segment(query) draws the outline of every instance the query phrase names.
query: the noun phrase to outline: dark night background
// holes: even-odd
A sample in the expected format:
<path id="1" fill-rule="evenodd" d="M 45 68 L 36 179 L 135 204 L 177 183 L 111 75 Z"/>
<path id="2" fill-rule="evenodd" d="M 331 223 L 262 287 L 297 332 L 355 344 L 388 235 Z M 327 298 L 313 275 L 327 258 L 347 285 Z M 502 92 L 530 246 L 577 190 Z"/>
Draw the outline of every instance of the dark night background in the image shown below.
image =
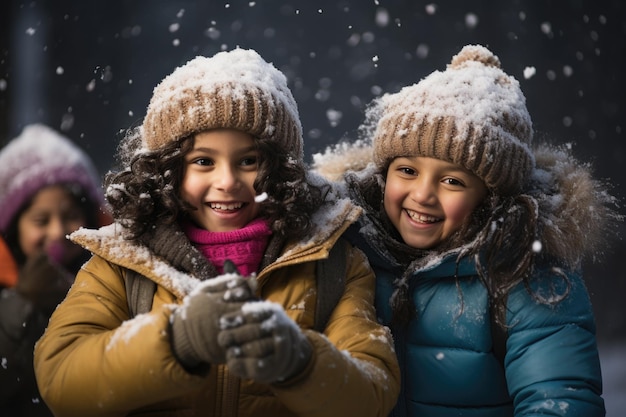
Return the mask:
<path id="1" fill-rule="evenodd" d="M 593 163 L 597 176 L 614 184 L 613 194 L 626 201 L 625 83 L 626 61 L 626 6 L 622 0 L 571 1 L 493 0 L 477 1 L 321 0 L 209 1 L 169 0 L 54 0 L 26 1 L 10 0 L 3 4 L 0 20 L 0 146 L 17 135 L 27 123 L 44 122 L 80 144 L 91 155 L 103 175 L 110 167 L 121 131 L 142 120 L 153 89 L 162 78 L 193 57 L 236 47 L 253 48 L 286 74 L 298 103 L 304 130 L 307 158 L 344 137 L 354 137 L 364 107 L 374 96 L 417 82 L 435 69 L 443 70 L 453 56 L 466 44 L 479 43 L 488 47 L 500 58 L 504 70 L 519 79 L 536 129 L 536 139 L 573 143 L 576 155 Z M 607 395 L 626 391 L 626 275 L 622 256 L 626 255 L 626 242 L 617 240 L 604 262 L 586 265 L 585 275 L 595 308 L 601 352 L 610 358 L 603 362 Z M 533 76 L 524 77 L 525 68 L 535 68 Z M 618 378 L 606 380 L 617 371 Z M 618 233 L 624 236 L 623 224 Z"/>

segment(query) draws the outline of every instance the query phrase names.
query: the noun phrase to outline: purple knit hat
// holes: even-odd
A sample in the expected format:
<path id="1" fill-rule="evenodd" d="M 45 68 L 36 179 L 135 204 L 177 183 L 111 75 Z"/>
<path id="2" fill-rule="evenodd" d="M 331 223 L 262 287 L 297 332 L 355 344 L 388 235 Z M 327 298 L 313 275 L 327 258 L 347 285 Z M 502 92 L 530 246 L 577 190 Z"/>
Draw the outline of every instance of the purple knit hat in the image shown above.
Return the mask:
<path id="1" fill-rule="evenodd" d="M 16 214 L 25 203 L 43 187 L 56 184 L 74 184 L 80 186 L 88 197 L 99 207 L 104 203 L 101 185 L 101 181 L 91 160 L 86 154 L 69 140 L 50 128 L 40 124 L 34 124 L 25 127 L 21 134 L 6 145 L 0 152 L 0 231 L 5 232 Z"/>

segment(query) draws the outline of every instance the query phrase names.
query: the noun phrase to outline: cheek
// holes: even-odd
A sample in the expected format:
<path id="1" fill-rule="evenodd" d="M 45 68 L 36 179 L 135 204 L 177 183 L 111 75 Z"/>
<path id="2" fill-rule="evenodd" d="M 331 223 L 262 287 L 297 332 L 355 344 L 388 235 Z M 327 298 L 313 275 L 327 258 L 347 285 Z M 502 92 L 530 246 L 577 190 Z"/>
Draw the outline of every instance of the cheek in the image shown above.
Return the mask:
<path id="1" fill-rule="evenodd" d="M 242 178 L 242 181 L 248 189 L 254 192 L 254 184 L 256 180 L 258 175 L 258 171 L 252 171 L 254 172 L 249 172 L 245 174 Z"/>
<path id="2" fill-rule="evenodd" d="M 447 221 L 449 222 L 450 227 L 456 230 L 460 228 L 473 211 L 476 205 L 473 203 L 461 198 L 452 198 L 442 203 Z"/>
<path id="3" fill-rule="evenodd" d="M 45 230 L 37 227 L 29 222 L 20 219 L 18 226 L 18 232 L 20 249 L 27 257 L 32 255 L 39 250 L 43 249 L 45 238 Z"/>
<path id="4" fill-rule="evenodd" d="M 199 197 L 201 190 L 200 184 L 196 177 L 188 175 L 184 177 L 181 185 L 180 194 L 183 199 L 191 203 Z"/>
<path id="5" fill-rule="evenodd" d="M 386 185 L 384 192 L 383 203 L 384 201 L 384 207 L 387 214 L 392 219 L 397 216 L 402 210 L 402 205 L 404 200 L 406 196 L 406 192 L 393 181 L 389 181 Z"/>
<path id="6" fill-rule="evenodd" d="M 383 196 L 383 202 L 386 214 L 390 221 L 396 228 L 400 228 L 400 220 L 402 216 L 402 206 L 406 197 L 406 192 L 392 184 L 388 183 L 385 189 L 385 193 Z"/>

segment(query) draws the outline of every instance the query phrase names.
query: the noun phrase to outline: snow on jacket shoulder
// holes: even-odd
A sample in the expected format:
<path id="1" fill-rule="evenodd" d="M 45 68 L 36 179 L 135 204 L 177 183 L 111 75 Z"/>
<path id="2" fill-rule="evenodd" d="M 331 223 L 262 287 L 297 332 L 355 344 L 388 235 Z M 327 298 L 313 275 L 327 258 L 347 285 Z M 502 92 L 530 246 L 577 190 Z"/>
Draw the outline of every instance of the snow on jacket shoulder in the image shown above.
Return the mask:
<path id="1" fill-rule="evenodd" d="M 358 218 L 360 210 L 347 202 L 337 205 L 335 210 L 316 219 L 319 229 L 311 238 L 287 246 L 280 257 L 258 274 L 257 296 L 283 305 L 288 315 L 298 323 L 314 346 L 314 366 L 307 378 L 269 386 L 231 376 L 225 366 L 212 366 L 208 375 L 202 376 L 188 374 L 172 355 L 169 339 L 169 318 L 172 310 L 200 280 L 183 273 L 154 255 L 147 248 L 131 244 L 120 235 L 120 225 L 112 225 L 96 231 L 82 230 L 73 234 L 71 238 L 93 252 L 94 256 L 79 273 L 66 299 L 57 309 L 35 351 L 35 367 L 42 396 L 58 416 L 191 415 L 220 416 L 228 415 L 317 416 L 341 415 L 386 416 L 394 405 L 399 391 L 399 371 L 389 330 L 377 324 L 374 311 L 374 277 L 363 254 L 351 246 L 347 249 L 347 271 L 345 292 L 334 311 L 323 334 L 312 331 L 316 301 L 315 261 L 328 256 L 328 251 L 348 226 Z M 151 312 L 129 318 L 123 275 L 128 267 L 158 283 Z"/>

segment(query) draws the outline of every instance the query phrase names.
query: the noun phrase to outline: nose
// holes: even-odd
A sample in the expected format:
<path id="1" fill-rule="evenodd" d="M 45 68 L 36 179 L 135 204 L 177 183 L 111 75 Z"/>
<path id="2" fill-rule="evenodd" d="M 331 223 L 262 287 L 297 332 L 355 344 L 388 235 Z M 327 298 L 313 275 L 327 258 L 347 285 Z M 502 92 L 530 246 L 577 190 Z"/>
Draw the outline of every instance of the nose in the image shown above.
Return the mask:
<path id="1" fill-rule="evenodd" d="M 65 235 L 73 231 L 70 228 L 67 222 L 65 222 L 62 218 L 58 216 L 54 216 L 50 221 L 48 225 L 47 231 L 48 239 L 51 241 L 55 241 L 65 239 Z"/>
<path id="2" fill-rule="evenodd" d="M 229 165 L 223 165 L 219 173 L 218 179 L 215 184 L 216 188 L 221 191 L 229 193 L 235 191 L 239 186 L 240 182 L 238 174 L 236 169 Z"/>
<path id="3" fill-rule="evenodd" d="M 437 200 L 437 188 L 433 181 L 426 177 L 419 176 L 413 183 L 410 193 L 410 198 L 414 201 L 420 204 L 425 205 L 430 205 L 434 204 Z"/>

